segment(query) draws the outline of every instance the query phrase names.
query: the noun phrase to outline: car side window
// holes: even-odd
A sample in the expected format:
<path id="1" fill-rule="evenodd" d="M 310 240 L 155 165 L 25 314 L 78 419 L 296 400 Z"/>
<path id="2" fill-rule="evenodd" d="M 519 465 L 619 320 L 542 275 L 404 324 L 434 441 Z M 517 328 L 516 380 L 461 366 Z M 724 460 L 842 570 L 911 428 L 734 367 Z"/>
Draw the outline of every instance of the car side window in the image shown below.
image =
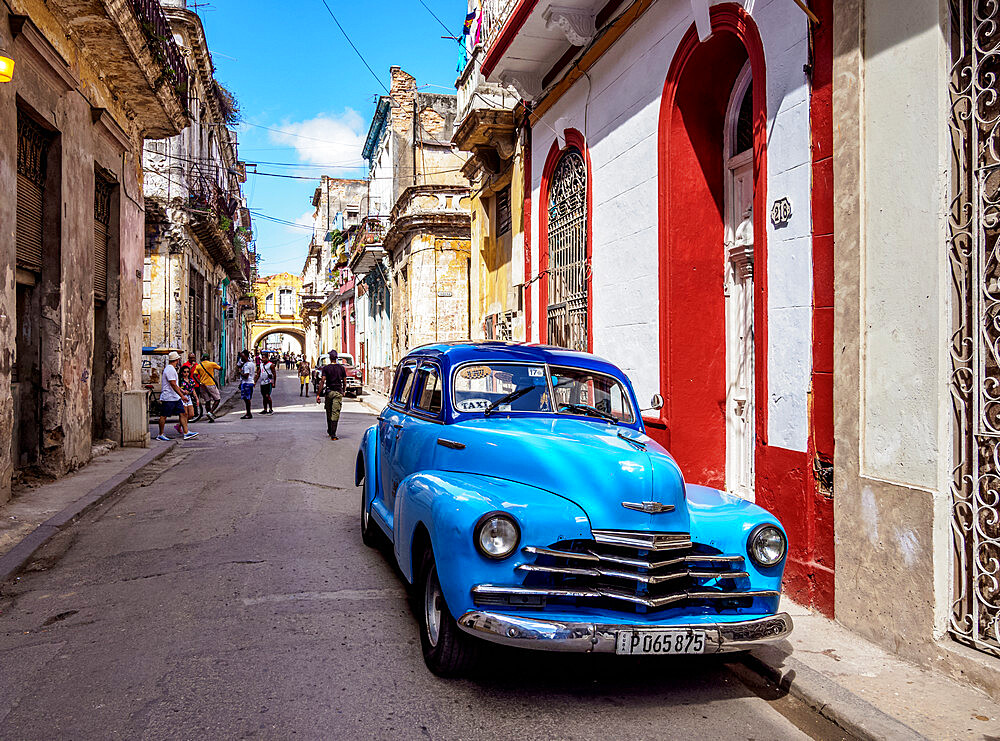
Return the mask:
<path id="1" fill-rule="evenodd" d="M 405 407 L 409 401 L 410 393 L 413 387 L 415 364 L 410 363 L 402 366 L 398 375 L 392 399 L 393 403 Z"/>
<path id="2" fill-rule="evenodd" d="M 441 412 L 442 398 L 442 383 L 440 373 L 436 367 L 431 365 L 420 366 L 417 376 L 417 396 L 415 407 L 420 410 L 429 414 L 437 415 Z"/>

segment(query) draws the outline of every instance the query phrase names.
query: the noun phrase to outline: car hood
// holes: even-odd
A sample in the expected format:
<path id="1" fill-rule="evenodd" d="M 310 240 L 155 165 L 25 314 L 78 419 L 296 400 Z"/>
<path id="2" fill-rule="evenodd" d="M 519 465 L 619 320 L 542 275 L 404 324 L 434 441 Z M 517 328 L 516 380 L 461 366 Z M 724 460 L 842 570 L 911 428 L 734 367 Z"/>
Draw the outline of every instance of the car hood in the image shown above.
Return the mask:
<path id="1" fill-rule="evenodd" d="M 647 436 L 632 429 L 584 418 L 494 417 L 470 419 L 441 428 L 440 437 L 450 442 L 465 444 L 464 450 L 438 445 L 436 467 L 440 469 L 485 475 L 519 482 L 552 492 L 573 502 L 584 509 L 594 529 L 650 530 L 664 532 L 690 532 L 690 526 L 681 472 L 671 456 Z M 654 502 L 673 507 L 672 511 L 653 514 L 624 507 L 623 503 L 640 504 Z"/>

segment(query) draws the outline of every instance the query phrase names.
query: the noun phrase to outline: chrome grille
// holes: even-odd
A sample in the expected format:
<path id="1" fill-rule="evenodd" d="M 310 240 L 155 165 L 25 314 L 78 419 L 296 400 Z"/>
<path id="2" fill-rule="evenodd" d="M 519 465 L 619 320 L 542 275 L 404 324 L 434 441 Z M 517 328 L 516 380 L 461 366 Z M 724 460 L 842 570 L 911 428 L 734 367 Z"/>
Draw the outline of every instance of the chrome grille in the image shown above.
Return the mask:
<path id="1" fill-rule="evenodd" d="M 516 573 L 523 577 L 523 583 L 517 587 L 482 584 L 472 589 L 476 604 L 533 607 L 581 604 L 642 613 L 674 607 L 699 605 L 717 611 L 750 606 L 755 598 L 776 597 L 779 591 L 751 589 L 743 556 L 726 554 L 690 541 L 688 533 L 667 533 L 595 530 L 593 540 L 563 541 L 546 547 L 526 546 L 521 551 L 535 560 L 516 567 Z"/>

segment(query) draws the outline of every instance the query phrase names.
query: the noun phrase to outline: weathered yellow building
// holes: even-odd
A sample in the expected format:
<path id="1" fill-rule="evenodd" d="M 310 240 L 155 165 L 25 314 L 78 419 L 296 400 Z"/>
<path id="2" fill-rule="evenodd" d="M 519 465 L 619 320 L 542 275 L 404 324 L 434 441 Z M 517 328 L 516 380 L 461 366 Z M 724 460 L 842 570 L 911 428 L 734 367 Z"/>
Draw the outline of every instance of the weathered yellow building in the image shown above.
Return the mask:
<path id="1" fill-rule="evenodd" d="M 525 341 L 525 257 L 524 211 L 527 164 L 526 158 L 527 128 L 519 125 L 515 109 L 519 96 L 501 85 L 485 82 L 479 70 L 482 47 L 476 44 L 464 70 L 456 82 L 458 109 L 456 128 L 452 141 L 458 148 L 471 154 L 463 170 L 471 185 L 471 262 L 469 278 L 471 338 L 476 339 Z"/>
<path id="2" fill-rule="evenodd" d="M 300 296 L 302 289 L 302 277 L 285 272 L 260 278 L 254 283 L 254 290 L 256 301 L 256 318 L 250 325 L 250 347 L 258 347 L 268 336 L 279 333 L 294 336 L 300 345 L 300 352 L 305 353 L 305 331 L 303 327 Z"/>

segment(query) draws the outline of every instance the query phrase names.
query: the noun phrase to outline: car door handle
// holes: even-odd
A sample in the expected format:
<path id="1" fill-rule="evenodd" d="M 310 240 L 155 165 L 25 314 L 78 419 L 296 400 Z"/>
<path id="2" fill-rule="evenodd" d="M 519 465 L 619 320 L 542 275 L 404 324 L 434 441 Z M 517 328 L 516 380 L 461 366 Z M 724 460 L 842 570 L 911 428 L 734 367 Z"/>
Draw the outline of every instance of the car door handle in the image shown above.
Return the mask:
<path id="1" fill-rule="evenodd" d="M 398 429 L 402 429 L 402 425 L 400 424 L 393 423 L 392 426 L 393 428 Z"/>

